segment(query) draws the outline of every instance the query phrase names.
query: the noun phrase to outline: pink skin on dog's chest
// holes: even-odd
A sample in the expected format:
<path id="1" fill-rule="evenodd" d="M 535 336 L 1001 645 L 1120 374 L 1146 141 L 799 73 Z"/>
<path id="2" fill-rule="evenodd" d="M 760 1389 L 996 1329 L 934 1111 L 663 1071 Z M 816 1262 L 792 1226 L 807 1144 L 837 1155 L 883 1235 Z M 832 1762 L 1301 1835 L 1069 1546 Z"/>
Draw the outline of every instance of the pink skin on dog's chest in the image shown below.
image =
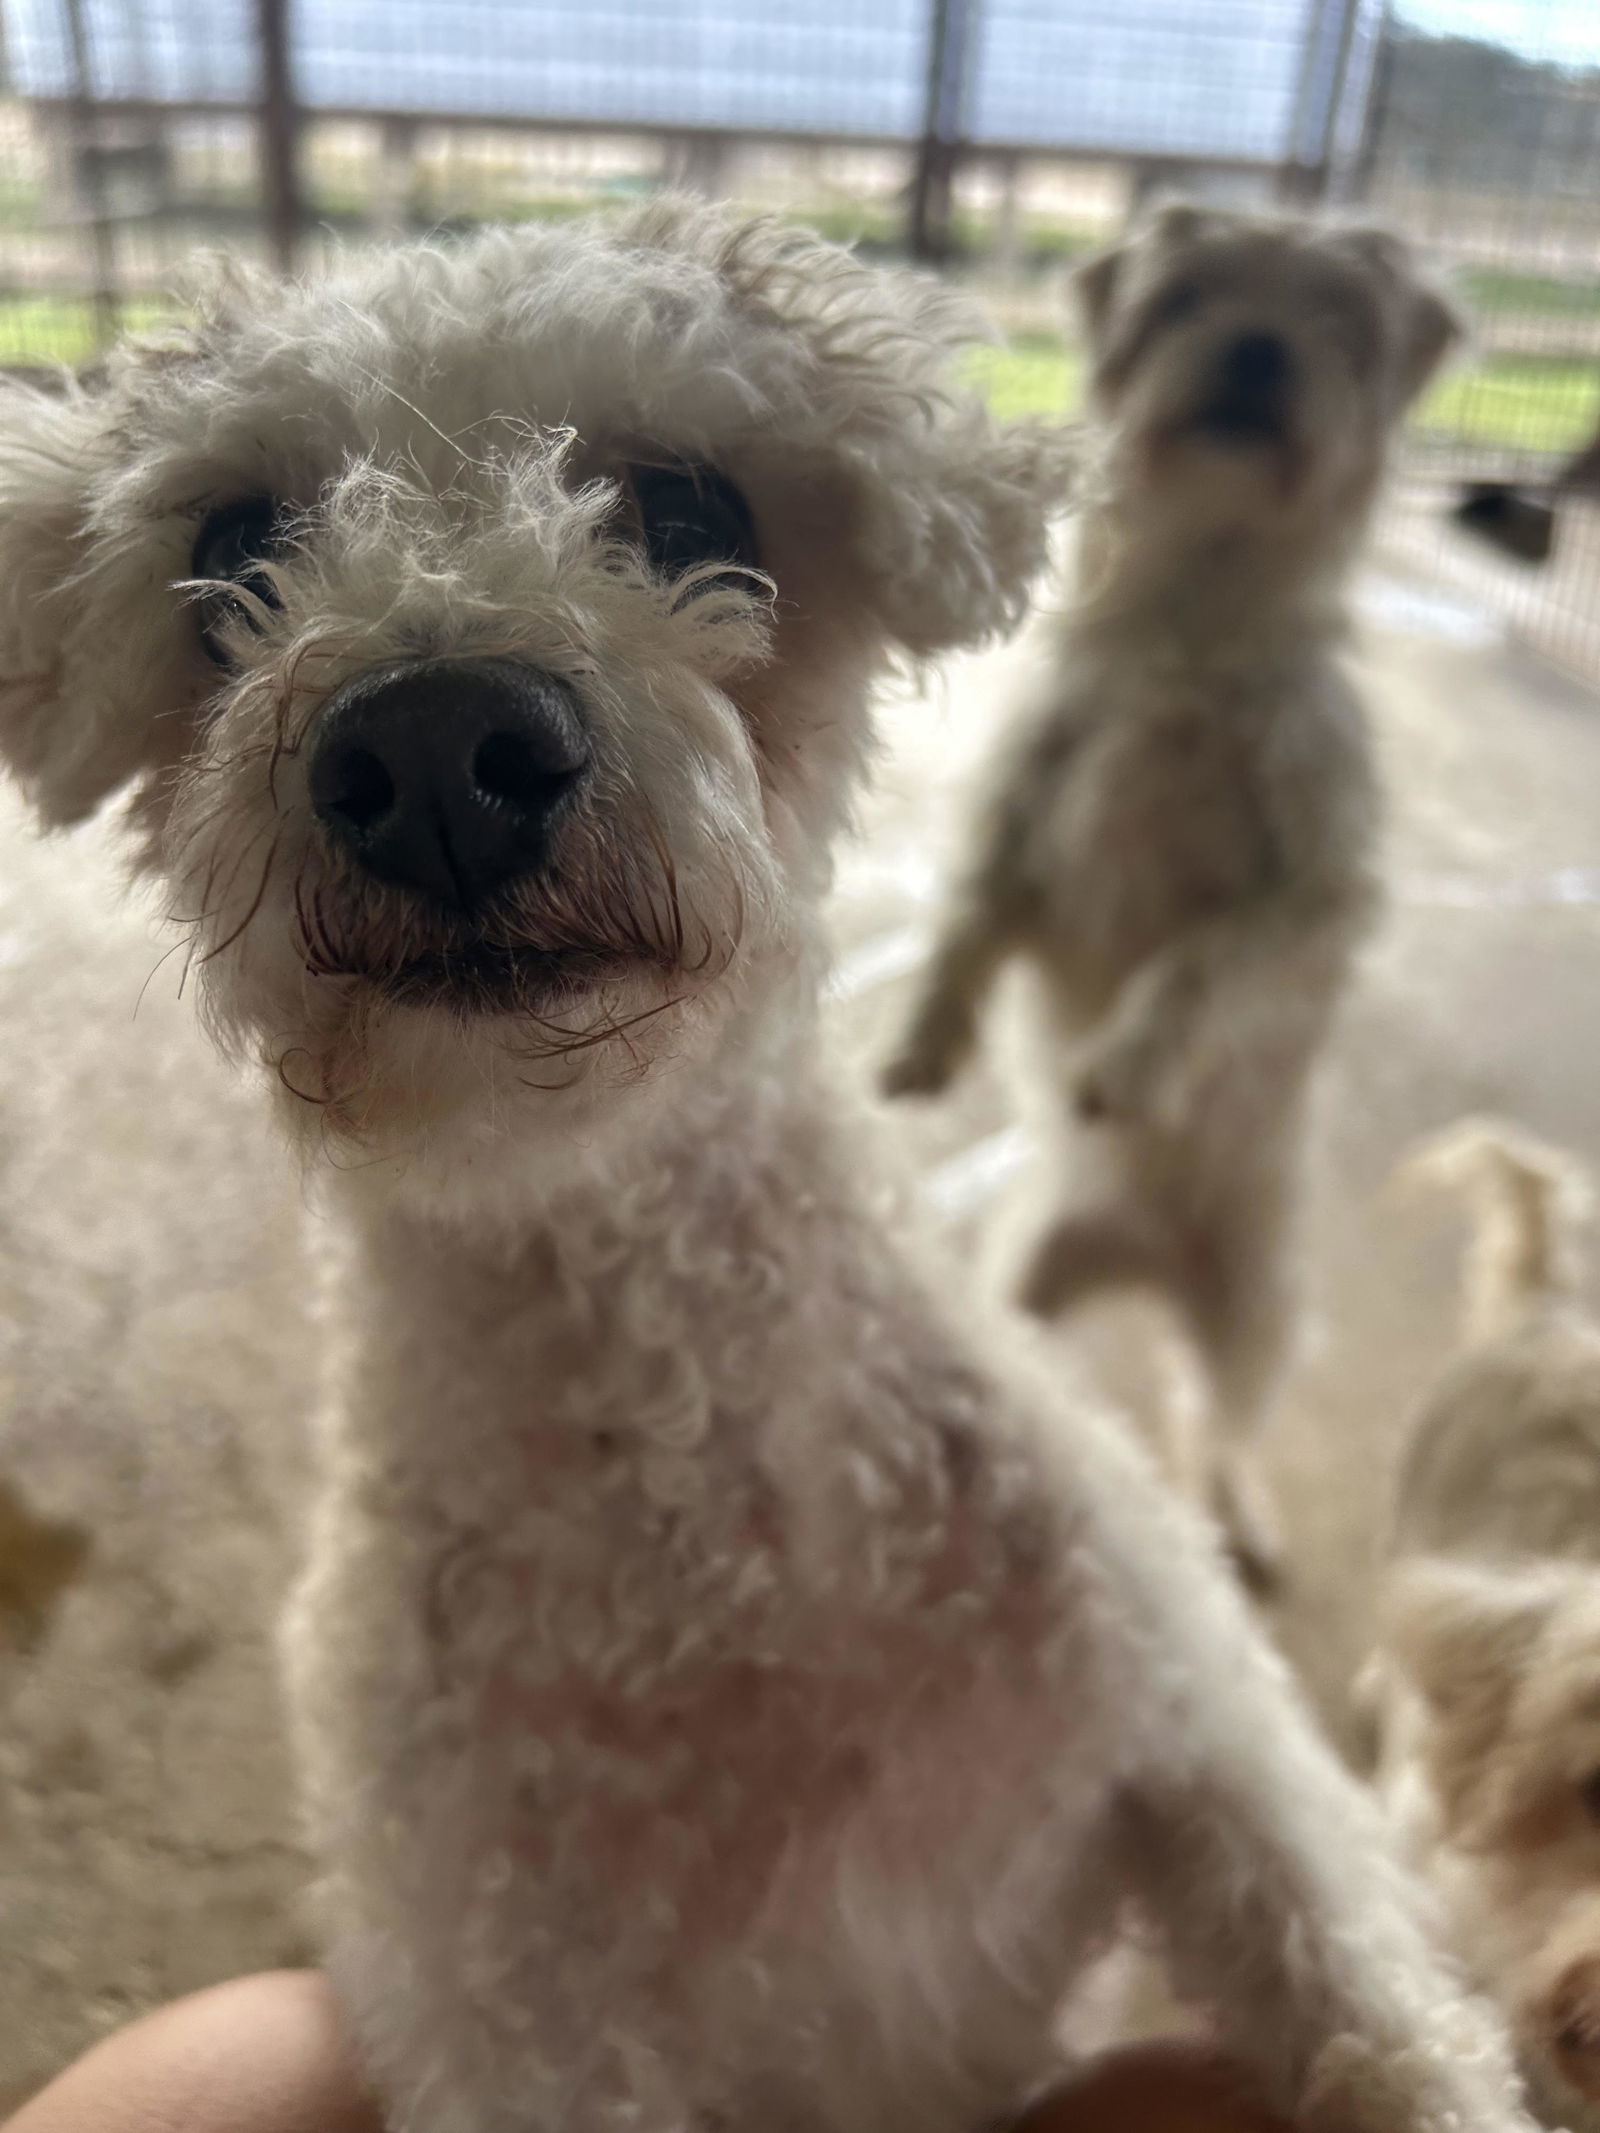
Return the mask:
<path id="1" fill-rule="evenodd" d="M 835 1590 L 797 1592 L 769 1496 L 735 1489 L 744 1498 L 713 1554 L 740 1572 L 737 1592 L 716 1568 L 670 1547 L 650 1568 L 621 1553 L 574 1589 L 530 1557 L 497 1561 L 492 1543 L 459 1540 L 435 1575 L 427 1627 L 439 1678 L 470 1748 L 495 1850 L 566 1915 L 616 1916 L 617 1908 L 653 1902 L 671 1915 L 677 1951 L 799 1921 L 824 1897 L 841 1844 L 864 1844 L 875 1876 L 889 1883 L 927 1875 L 930 1858 L 972 1839 L 984 1797 L 994 1798 L 999 1764 L 1017 1785 L 1048 1762 L 1040 1735 L 1060 1733 L 1060 1717 L 1036 1676 L 1045 1583 L 1030 1566 L 996 1584 L 969 1502 L 949 1504 L 919 1563 L 908 1567 L 891 1611 L 868 1611 L 842 1569 Z M 491 1624 L 527 1623 L 527 1639 L 489 1651 Z"/>

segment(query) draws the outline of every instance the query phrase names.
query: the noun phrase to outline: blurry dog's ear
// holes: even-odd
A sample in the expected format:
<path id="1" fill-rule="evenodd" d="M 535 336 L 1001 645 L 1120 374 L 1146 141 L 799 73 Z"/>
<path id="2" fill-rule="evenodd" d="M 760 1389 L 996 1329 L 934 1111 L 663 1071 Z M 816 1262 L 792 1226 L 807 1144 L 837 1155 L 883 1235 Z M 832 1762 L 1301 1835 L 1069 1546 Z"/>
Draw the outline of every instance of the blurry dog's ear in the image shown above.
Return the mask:
<path id="1" fill-rule="evenodd" d="M 1336 247 L 1358 259 L 1387 282 L 1402 310 L 1400 365 L 1401 403 L 1408 404 L 1423 388 L 1464 332 L 1463 319 L 1443 291 L 1425 279 L 1412 246 L 1392 231 L 1371 227 L 1354 227 L 1333 232 Z"/>
<path id="2" fill-rule="evenodd" d="M 1406 1565 L 1392 1583 L 1382 1609 L 1383 1642 L 1421 1694 L 1440 1710 L 1459 1710 L 1501 1694 L 1510 1686 L 1554 1611 L 1566 1586 L 1559 1575 L 1540 1570 L 1518 1573 L 1438 1558 L 1425 1558 Z"/>
<path id="3" fill-rule="evenodd" d="M 1141 225 L 1161 244 L 1170 247 L 1185 245 L 1193 241 L 1205 226 L 1209 211 L 1191 201 L 1180 199 L 1167 199 L 1157 203 Z"/>
<path id="4" fill-rule="evenodd" d="M 151 573 L 161 565 L 145 538 L 119 543 L 97 526 L 97 495 L 117 458 L 116 427 L 106 398 L 68 383 L 58 392 L 15 383 L 0 389 L 0 758 L 15 773 L 46 824 L 59 827 L 80 819 L 141 769 L 150 746 L 149 700 L 166 677 L 174 655 L 170 614 L 150 599 Z M 161 642 L 151 642 L 152 609 L 166 626 Z"/>
<path id="5" fill-rule="evenodd" d="M 1407 404 L 1419 394 L 1463 334 L 1464 324 L 1458 312 L 1440 291 L 1422 284 L 1415 288 L 1402 360 L 1402 388 Z"/>
<path id="6" fill-rule="evenodd" d="M 1380 1611 L 1379 1636 L 1385 1655 L 1430 1708 L 1434 1720 L 1424 1741 L 1431 1779 L 1449 1826 L 1464 1829 L 1482 1809 L 1479 1794 L 1526 1669 L 1560 1598 L 1559 1579 L 1547 1572 L 1513 1573 L 1441 1559 L 1425 1559 L 1406 1565 L 1392 1581 Z"/>
<path id="7" fill-rule="evenodd" d="M 1098 351 L 1104 344 L 1127 254 L 1126 246 L 1118 245 L 1095 255 L 1074 270 L 1071 285 L 1087 339 L 1092 349 Z"/>
<path id="8" fill-rule="evenodd" d="M 1103 350 L 1130 257 L 1140 249 L 1163 251 L 1179 248 L 1193 241 L 1213 219 L 1212 211 L 1178 198 L 1159 202 L 1140 215 L 1127 238 L 1091 257 L 1073 271 L 1073 290 L 1091 351 L 1097 354 Z"/>

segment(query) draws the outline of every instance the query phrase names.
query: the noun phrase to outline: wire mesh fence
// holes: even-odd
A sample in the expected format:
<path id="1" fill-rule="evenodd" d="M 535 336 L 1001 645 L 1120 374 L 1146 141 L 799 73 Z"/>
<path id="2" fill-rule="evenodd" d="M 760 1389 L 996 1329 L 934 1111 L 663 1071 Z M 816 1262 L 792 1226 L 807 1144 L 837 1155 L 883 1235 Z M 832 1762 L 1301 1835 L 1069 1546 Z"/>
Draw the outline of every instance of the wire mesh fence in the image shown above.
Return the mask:
<path id="1" fill-rule="evenodd" d="M 797 215 L 874 250 L 914 250 L 979 279 L 1012 333 L 1008 349 L 979 359 L 979 374 L 1005 407 L 1070 412 L 1083 370 L 1061 291 L 1063 267 L 1109 235 L 1151 189 L 1172 186 L 1218 198 L 1364 200 L 1422 239 L 1450 266 L 1477 322 L 1472 355 L 1421 408 L 1396 525 L 1403 546 L 1428 567 L 1471 580 L 1548 648 L 1600 675 L 1600 539 L 1594 506 L 1568 500 L 1553 562 L 1523 575 L 1448 530 L 1447 500 L 1461 480 L 1547 483 L 1600 424 L 1600 11 L 1575 0 L 1299 0 L 799 0 L 783 11 L 749 0 L 455 0 L 53 0 L 0 0 L 0 365 L 74 363 L 172 309 L 181 261 L 205 247 L 270 261 L 293 245 L 307 270 L 335 245 L 491 220 L 566 216 L 672 183 Z"/>
<path id="2" fill-rule="evenodd" d="M 1471 321 L 1470 358 L 1423 404 L 1395 514 L 1395 538 L 1418 561 L 1492 603 L 1538 647 L 1600 678 L 1600 504 L 1576 492 L 1560 499 L 1553 554 L 1537 568 L 1506 560 L 1453 526 L 1448 506 L 1463 483 L 1515 483 L 1537 503 L 1600 429 L 1600 10 L 1548 0 L 1441 7 L 1436 0 L 1419 0 L 1389 26 L 1365 158 L 1362 190 L 1372 206 L 1419 237 L 1450 269 Z"/>

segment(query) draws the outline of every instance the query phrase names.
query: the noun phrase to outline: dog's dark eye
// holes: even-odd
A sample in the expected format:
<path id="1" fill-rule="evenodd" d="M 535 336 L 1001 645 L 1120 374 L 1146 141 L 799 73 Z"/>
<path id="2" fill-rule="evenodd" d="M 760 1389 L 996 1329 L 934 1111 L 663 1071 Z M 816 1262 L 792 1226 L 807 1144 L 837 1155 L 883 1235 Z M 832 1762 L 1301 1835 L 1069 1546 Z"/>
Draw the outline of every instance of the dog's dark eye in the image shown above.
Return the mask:
<path id="1" fill-rule="evenodd" d="M 711 467 L 638 467 L 632 469 L 631 480 L 641 537 L 650 562 L 659 573 L 672 577 L 709 562 L 755 567 L 758 560 L 753 521 L 744 497 L 731 481 Z"/>
<path id="2" fill-rule="evenodd" d="M 1579 1789 L 1581 1801 L 1587 1814 L 1591 1821 L 1600 1824 L 1600 1770 L 1594 1770 L 1581 1783 Z"/>
<path id="3" fill-rule="evenodd" d="M 283 552 L 287 549 L 287 508 L 269 496 L 252 496 L 214 510 L 202 525 L 193 550 L 191 576 L 211 582 L 218 588 L 202 594 L 199 604 L 202 642 L 209 656 L 220 665 L 229 663 L 222 636 L 224 625 L 248 616 L 248 609 L 219 588 L 227 582 L 241 587 L 270 608 L 279 605 L 270 576 L 260 565 Z"/>
<path id="4" fill-rule="evenodd" d="M 1195 283 L 1177 283 L 1160 294 L 1151 308 L 1147 322 L 1152 329 L 1160 329 L 1180 324 L 1194 315 L 1199 309 L 1204 299 L 1204 291 Z"/>

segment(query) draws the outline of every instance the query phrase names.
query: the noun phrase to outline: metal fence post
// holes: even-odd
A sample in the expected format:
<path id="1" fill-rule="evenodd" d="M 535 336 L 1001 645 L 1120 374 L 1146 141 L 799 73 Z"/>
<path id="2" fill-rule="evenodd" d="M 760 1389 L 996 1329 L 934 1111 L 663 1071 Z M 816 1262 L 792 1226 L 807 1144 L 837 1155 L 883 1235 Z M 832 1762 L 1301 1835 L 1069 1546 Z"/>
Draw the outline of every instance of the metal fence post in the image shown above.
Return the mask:
<path id="1" fill-rule="evenodd" d="M 117 247 L 95 110 L 88 27 L 82 0 L 67 0 L 66 15 L 73 73 L 69 157 L 74 181 L 89 218 L 93 260 L 92 300 L 96 344 L 103 349 L 115 338 L 120 328 Z"/>
<path id="2" fill-rule="evenodd" d="M 303 220 L 297 157 L 299 120 L 293 94 L 289 0 L 257 0 L 256 13 L 260 69 L 259 150 L 266 234 L 274 264 L 284 273 L 293 272 Z"/>
<path id="3" fill-rule="evenodd" d="M 979 0 L 932 0 L 931 29 L 923 130 L 919 141 L 911 194 L 908 247 L 913 258 L 935 265 L 948 261 L 954 249 L 952 221 L 954 182 L 961 158 L 966 124 L 969 82 Z"/>
<path id="4" fill-rule="evenodd" d="M 1280 192 L 1289 203 L 1313 203 L 1326 200 L 1348 175 L 1338 168 L 1339 133 L 1348 120 L 1352 57 L 1368 0 L 1313 0 L 1307 10 L 1305 51 L 1297 90 L 1289 158 L 1280 171 Z M 1369 91 L 1369 82 L 1358 85 L 1363 98 Z"/>

